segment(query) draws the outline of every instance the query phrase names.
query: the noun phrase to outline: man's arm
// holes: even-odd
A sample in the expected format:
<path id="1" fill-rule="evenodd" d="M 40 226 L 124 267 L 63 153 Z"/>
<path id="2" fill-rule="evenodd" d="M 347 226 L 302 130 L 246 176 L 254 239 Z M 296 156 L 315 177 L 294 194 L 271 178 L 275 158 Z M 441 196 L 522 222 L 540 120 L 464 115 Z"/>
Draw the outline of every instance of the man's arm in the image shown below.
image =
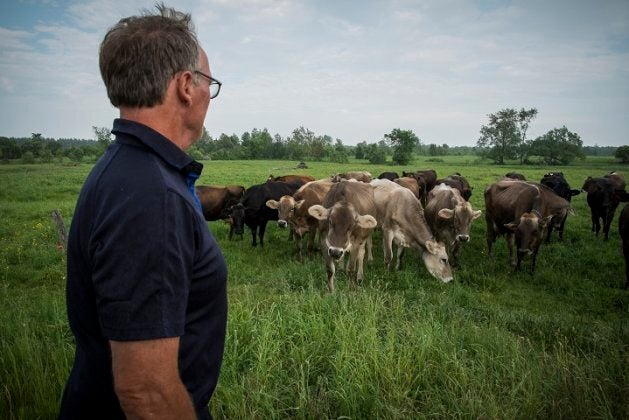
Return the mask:
<path id="1" fill-rule="evenodd" d="M 178 359 L 179 337 L 161 339 L 123 342 L 119 341 L 110 341 L 115 392 L 128 419 L 160 418 L 193 419 L 197 417 L 190 397 L 181 380 L 178 369 Z"/>

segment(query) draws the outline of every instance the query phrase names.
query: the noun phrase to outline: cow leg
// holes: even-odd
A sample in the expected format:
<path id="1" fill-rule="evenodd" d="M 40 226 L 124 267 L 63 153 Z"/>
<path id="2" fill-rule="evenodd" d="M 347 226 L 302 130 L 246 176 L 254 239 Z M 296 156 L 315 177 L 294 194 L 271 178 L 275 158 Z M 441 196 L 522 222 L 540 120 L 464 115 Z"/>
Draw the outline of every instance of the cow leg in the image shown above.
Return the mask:
<path id="1" fill-rule="evenodd" d="M 392 258 L 392 250 L 393 238 L 394 236 L 392 232 L 386 229 L 383 233 L 383 243 L 384 259 L 384 263 L 387 269 L 389 269 Z"/>
<path id="2" fill-rule="evenodd" d="M 372 238 L 370 235 L 367 239 L 366 243 L 366 247 L 368 259 L 368 263 L 372 263 L 373 261 L 373 255 L 372 251 L 373 245 Z"/>
<path id="3" fill-rule="evenodd" d="M 596 236 L 598 236 L 600 229 L 599 219 L 599 215 L 598 211 L 592 211 L 592 231 L 595 232 Z"/>
<path id="4" fill-rule="evenodd" d="M 356 277 L 357 282 L 360 283 L 363 281 L 364 275 L 363 269 L 364 267 L 365 243 L 362 243 L 358 248 L 356 254 L 356 262 L 357 266 Z"/>
<path id="5" fill-rule="evenodd" d="M 309 255 L 314 252 L 317 229 L 311 227 L 309 232 L 307 233 L 308 237 L 307 250 L 308 255 Z"/>
<path id="6" fill-rule="evenodd" d="M 297 258 L 299 262 L 303 262 L 303 247 L 302 236 L 297 234 L 298 233 L 294 233 L 295 242 L 295 246 L 297 255 Z"/>
<path id="7" fill-rule="evenodd" d="M 254 247 L 258 246 L 257 245 L 256 239 L 258 226 L 256 225 L 252 226 L 250 226 L 250 229 L 252 233 L 252 246 Z"/>
<path id="8" fill-rule="evenodd" d="M 328 251 L 323 240 L 321 242 L 321 246 L 323 258 L 326 266 L 327 278 L 327 282 L 328 282 L 327 286 L 329 292 L 334 292 L 335 288 L 334 287 L 334 281 L 336 268 L 334 260 L 329 256 Z"/>
<path id="9" fill-rule="evenodd" d="M 519 268 L 519 266 L 520 260 L 518 256 L 517 250 L 516 248 L 515 256 L 513 250 L 515 247 L 515 234 L 511 233 L 507 233 L 506 236 L 509 254 L 510 262 L 513 267 Z"/>
<path id="10" fill-rule="evenodd" d="M 554 223 L 554 216 L 549 223 L 547 227 L 547 234 L 545 242 L 548 244 L 549 242 L 550 244 L 550 240 L 553 229 Z"/>
<path id="11" fill-rule="evenodd" d="M 624 260 L 625 258 L 625 278 L 624 289 L 628 289 L 629 287 L 629 239 L 624 239 L 624 237 L 622 241 Z"/>
<path id="12" fill-rule="evenodd" d="M 492 256 L 492 246 L 496 239 L 496 234 L 494 228 L 494 224 L 491 220 L 487 220 L 487 224 L 486 237 L 487 244 L 488 256 Z"/>
<path id="13" fill-rule="evenodd" d="M 406 248 L 402 246 L 398 245 L 397 248 L 397 254 L 395 270 L 400 271 L 402 267 L 402 259 L 404 255 Z"/>
<path id="14" fill-rule="evenodd" d="M 558 230 L 559 240 L 562 241 L 563 241 L 563 236 L 565 223 L 567 219 L 567 213 L 564 218 L 562 220 L 560 226 Z"/>
<path id="15" fill-rule="evenodd" d="M 260 246 L 263 247 L 264 245 L 264 241 L 263 243 L 265 231 L 267 224 L 268 220 L 264 220 L 260 223 L 259 230 L 259 238 Z"/>
<path id="16" fill-rule="evenodd" d="M 459 254 L 461 249 L 461 244 L 457 239 L 451 247 L 449 254 L 450 262 L 451 267 L 454 268 L 458 267 Z"/>

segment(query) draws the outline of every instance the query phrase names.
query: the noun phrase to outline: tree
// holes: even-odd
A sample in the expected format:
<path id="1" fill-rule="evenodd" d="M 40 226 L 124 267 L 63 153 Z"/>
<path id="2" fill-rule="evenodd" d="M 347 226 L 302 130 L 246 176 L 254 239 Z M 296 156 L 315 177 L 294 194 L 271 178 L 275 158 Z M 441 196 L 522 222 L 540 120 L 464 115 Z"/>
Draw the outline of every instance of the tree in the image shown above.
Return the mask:
<path id="1" fill-rule="evenodd" d="M 347 150 L 340 139 L 336 139 L 336 142 L 333 150 L 329 154 L 331 162 L 340 163 L 347 163 L 349 162 L 347 154 Z"/>
<path id="2" fill-rule="evenodd" d="M 386 163 L 386 146 L 382 140 L 381 142 L 368 145 L 365 156 L 369 161 L 370 163 L 375 164 L 382 164 Z"/>
<path id="3" fill-rule="evenodd" d="M 358 159 L 365 159 L 368 145 L 367 147 L 367 143 L 368 142 L 364 141 L 357 144 L 355 150 L 355 158 Z"/>
<path id="4" fill-rule="evenodd" d="M 477 142 L 477 146 L 483 149 L 486 155 L 498 164 L 504 164 L 505 159 L 512 159 L 519 158 L 522 164 L 527 156 L 522 152 L 526 151 L 520 147 L 526 143 L 526 133 L 532 120 L 538 113 L 537 109 L 533 108 L 526 110 L 523 107 L 519 112 L 515 109 L 508 108 L 497 112 L 498 113 L 488 115 L 489 123 L 487 126 L 483 125 L 480 132 L 481 136 Z"/>
<path id="5" fill-rule="evenodd" d="M 407 165 L 411 160 L 413 151 L 420 141 L 418 137 L 410 130 L 403 130 L 395 128 L 390 134 L 385 134 L 384 137 L 387 143 L 393 147 L 393 154 L 392 158 L 393 162 L 399 165 Z"/>
<path id="6" fill-rule="evenodd" d="M 92 126 L 98 145 L 99 153 L 102 154 L 107 148 L 112 141 L 111 135 L 111 131 L 106 127 L 100 127 Z"/>
<path id="7" fill-rule="evenodd" d="M 579 135 L 570 131 L 564 126 L 561 128 L 556 128 L 539 137 L 530 143 L 530 155 L 536 156 L 540 156 L 543 162 L 549 165 L 567 164 L 576 158 L 583 158 L 584 156 L 582 149 L 582 141 Z"/>
<path id="8" fill-rule="evenodd" d="M 624 164 L 629 163 L 629 147 L 628 145 L 625 145 L 618 147 L 614 153 L 614 157 L 621 160 L 622 161 L 620 162 Z"/>

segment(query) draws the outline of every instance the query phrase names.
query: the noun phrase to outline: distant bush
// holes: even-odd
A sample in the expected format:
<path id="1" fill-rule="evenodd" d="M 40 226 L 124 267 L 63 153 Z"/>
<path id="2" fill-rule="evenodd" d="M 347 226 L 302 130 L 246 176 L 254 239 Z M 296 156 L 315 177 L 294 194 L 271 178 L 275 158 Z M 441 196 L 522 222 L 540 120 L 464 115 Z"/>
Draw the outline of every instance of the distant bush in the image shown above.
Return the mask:
<path id="1" fill-rule="evenodd" d="M 441 158 L 429 158 L 425 160 L 427 162 L 442 163 L 445 161 Z"/>

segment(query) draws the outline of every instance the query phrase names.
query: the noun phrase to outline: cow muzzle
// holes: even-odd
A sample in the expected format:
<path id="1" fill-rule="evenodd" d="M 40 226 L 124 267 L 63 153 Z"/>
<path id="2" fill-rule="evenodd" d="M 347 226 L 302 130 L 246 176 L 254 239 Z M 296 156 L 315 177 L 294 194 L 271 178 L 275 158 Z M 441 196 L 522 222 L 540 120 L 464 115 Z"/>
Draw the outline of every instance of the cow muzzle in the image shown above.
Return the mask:
<path id="1" fill-rule="evenodd" d="M 521 255 L 525 256 L 529 256 L 532 255 L 532 251 L 529 249 L 518 249 L 518 253 Z"/>
<path id="2" fill-rule="evenodd" d="M 287 227 L 287 223 L 286 220 L 278 220 L 277 225 L 278 223 L 278 227 L 282 228 L 282 229 Z"/>
<path id="3" fill-rule="evenodd" d="M 465 235 L 461 234 L 462 235 L 457 235 L 457 241 L 462 242 L 468 242 L 470 238 L 469 235 Z"/>
<path id="4" fill-rule="evenodd" d="M 343 256 L 344 252 L 345 251 L 341 248 L 333 247 L 329 247 L 328 250 L 328 255 L 333 258 L 337 260 L 341 258 Z"/>

